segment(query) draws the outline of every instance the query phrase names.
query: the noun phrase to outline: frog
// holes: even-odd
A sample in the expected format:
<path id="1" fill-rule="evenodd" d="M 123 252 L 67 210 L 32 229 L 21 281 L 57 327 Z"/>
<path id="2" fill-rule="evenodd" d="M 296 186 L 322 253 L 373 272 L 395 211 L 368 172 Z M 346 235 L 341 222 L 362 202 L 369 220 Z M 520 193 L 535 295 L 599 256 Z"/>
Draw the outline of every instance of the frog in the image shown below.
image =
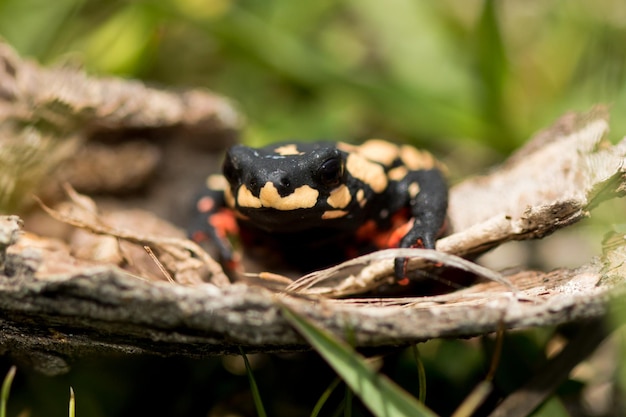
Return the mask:
<path id="1" fill-rule="evenodd" d="M 436 240 L 445 233 L 448 201 L 448 187 L 444 167 L 430 152 L 380 139 L 370 139 L 359 145 L 333 141 L 284 141 L 256 148 L 240 144 L 230 147 L 226 153 L 221 172 L 208 177 L 205 186 L 195 200 L 193 219 L 189 227 L 189 237 L 200 244 L 210 243 L 215 249 L 226 272 L 241 270 L 241 253 L 231 244 L 235 239 L 243 249 L 262 246 L 281 254 L 284 261 L 302 272 L 323 268 L 361 254 L 388 248 L 415 248 L 436 249 Z M 394 274 L 398 280 L 407 280 L 407 259 L 397 258 L 394 264 Z"/>

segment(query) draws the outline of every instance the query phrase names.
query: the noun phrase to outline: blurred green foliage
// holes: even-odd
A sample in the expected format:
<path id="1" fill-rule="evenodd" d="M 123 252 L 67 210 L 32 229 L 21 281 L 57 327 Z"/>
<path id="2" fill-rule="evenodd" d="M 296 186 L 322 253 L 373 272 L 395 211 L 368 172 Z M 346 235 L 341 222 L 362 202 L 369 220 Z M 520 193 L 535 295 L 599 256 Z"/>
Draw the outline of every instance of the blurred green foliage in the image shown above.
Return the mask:
<path id="1" fill-rule="evenodd" d="M 412 142 L 448 152 L 460 147 L 488 147 L 507 154 L 529 136 L 567 110 L 586 110 L 599 101 L 612 104 L 615 116 L 626 111 L 625 65 L 626 49 L 626 8 L 617 0 L 499 2 L 486 0 L 423 2 L 411 0 L 321 0 L 314 2 L 233 0 L 106 0 L 0 0 L 0 33 L 23 54 L 36 57 L 45 63 L 71 59 L 80 61 L 92 72 L 136 77 L 167 85 L 206 86 L 238 100 L 249 121 L 245 141 L 256 143 L 288 138 L 337 138 L 357 140 L 376 135 Z M 626 119 L 614 116 L 614 131 L 626 132 Z"/>

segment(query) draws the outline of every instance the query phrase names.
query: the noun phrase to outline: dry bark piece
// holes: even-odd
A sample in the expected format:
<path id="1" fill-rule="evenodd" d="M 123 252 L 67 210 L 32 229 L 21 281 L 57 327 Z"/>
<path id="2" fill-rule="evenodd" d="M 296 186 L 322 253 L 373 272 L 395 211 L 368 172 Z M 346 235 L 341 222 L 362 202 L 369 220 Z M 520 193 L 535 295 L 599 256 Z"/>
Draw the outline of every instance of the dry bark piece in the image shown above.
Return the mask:
<path id="1" fill-rule="evenodd" d="M 147 183 L 150 178 L 154 175 L 162 158 L 162 152 L 158 147 L 145 141 L 128 141 L 120 144 L 110 145 L 94 142 L 88 142 L 71 158 L 61 167 L 56 176 L 56 181 L 62 183 L 70 183 L 77 191 L 88 194 L 117 193 L 127 193 L 138 189 Z"/>
<path id="2" fill-rule="evenodd" d="M 93 200 L 78 194 L 69 185 L 66 189 L 72 204 L 63 205 L 60 210 L 54 210 L 42 204 L 45 211 L 54 218 L 60 221 L 101 236 L 101 238 L 92 238 L 88 240 L 89 244 L 78 236 L 81 256 L 90 260 L 100 257 L 103 251 L 108 251 L 109 262 L 116 261 L 126 264 L 132 272 L 143 272 L 147 274 L 144 279 L 161 275 L 139 260 L 146 259 L 145 246 L 156 252 L 158 258 L 179 283 L 198 284 L 204 282 L 202 278 L 208 270 L 210 282 L 220 286 L 229 286 L 229 281 L 219 264 L 195 243 L 182 237 L 182 232 L 147 212 L 139 211 L 127 211 L 107 216 L 100 215 Z M 141 256 L 137 253 L 137 247 L 125 245 L 116 247 L 117 240 L 122 240 L 131 244 L 139 245 Z M 135 257 L 129 258 L 134 253 Z"/>
<path id="3" fill-rule="evenodd" d="M 454 232 L 463 232 L 471 228 L 492 229 L 508 223 L 506 234 L 512 233 L 521 239 L 542 237 L 587 215 L 587 209 L 601 199 L 611 197 L 604 193 L 605 188 L 614 194 L 622 191 L 612 186 L 614 182 L 622 181 L 624 156 L 626 152 L 626 140 L 612 147 L 605 137 L 608 131 L 608 114 L 604 108 L 599 107 L 586 114 L 570 114 L 557 121 L 554 127 L 540 132 L 501 166 L 486 175 L 464 181 L 451 189 L 449 215 Z M 443 250 L 458 254 L 469 251 L 459 241 L 460 235 L 439 242 Z M 498 236 L 494 236 L 493 245 L 498 244 Z M 483 242 L 488 247 L 490 242 Z"/>
<path id="4" fill-rule="evenodd" d="M 56 357 L 51 371 L 58 369 L 59 358 L 67 360 L 86 355 L 120 353 L 144 353 L 198 357 L 213 354 L 236 353 L 241 345 L 247 352 L 272 352 L 305 349 L 305 343 L 280 315 L 280 303 L 284 303 L 306 317 L 320 323 L 341 338 L 349 328 L 358 347 L 398 346 L 438 337 L 464 337 L 493 332 L 501 326 L 508 329 L 559 324 L 575 320 L 600 317 L 605 313 L 609 299 L 624 295 L 624 262 L 626 249 L 623 245 L 610 249 L 610 259 L 621 261 L 619 265 L 596 261 L 574 270 L 562 269 L 547 273 L 527 271 L 507 277 L 530 301 L 522 300 L 498 283 L 486 283 L 455 293 L 433 297 L 397 299 L 337 300 L 312 300 L 286 295 L 278 295 L 262 288 L 238 284 L 223 288 L 207 285 L 189 287 L 160 282 L 142 281 L 115 267 L 101 266 L 77 268 L 67 273 L 47 274 L 43 279 L 33 272 L 24 271 L 19 275 L 0 279 L 0 306 L 4 331 L 0 335 L 0 345 L 6 350 L 26 354 L 46 351 L 48 356 Z M 598 284 L 609 269 L 619 280 L 619 284 Z M 23 252 L 9 252 L 11 264 L 20 264 Z M 37 364 L 45 371 L 49 365 L 44 361 Z M 42 255 L 42 263 L 49 261 Z"/>
<path id="5" fill-rule="evenodd" d="M 91 131 L 120 129 L 118 130 L 176 127 L 185 132 L 201 136 L 209 147 L 211 140 L 227 134 L 237 132 L 244 121 L 230 100 L 204 90 L 193 90 L 174 92 L 147 87 L 142 82 L 117 78 L 89 77 L 82 71 L 69 67 L 43 68 L 32 62 L 21 59 L 7 44 L 0 42 L 0 119 L 36 121 L 43 120 L 63 130 L 85 128 Z M 215 148 L 223 148 L 223 143 L 218 143 Z"/>
<path id="6" fill-rule="evenodd" d="M 197 89 L 178 91 L 171 91 L 149 87 L 138 81 L 115 78 L 91 77 L 78 69 L 67 67 L 44 68 L 33 62 L 23 59 L 8 45 L 0 41 L 0 183 L 4 191 L 0 197 L 0 212 L 13 213 L 31 201 L 29 195 L 36 193 L 46 197 L 54 194 L 61 182 L 71 180 L 81 190 L 92 192 L 122 192 L 141 187 L 155 171 L 159 158 L 156 140 L 151 145 L 119 144 L 120 140 L 162 138 L 189 139 L 206 150 L 220 150 L 232 143 L 243 123 L 243 119 L 230 100 L 206 90 Z M 106 150 L 101 143 L 79 151 L 86 140 L 94 137 L 117 139 L 106 144 L 117 147 Z M 36 192 L 45 179 L 53 193 Z M 64 167 L 61 177 L 56 177 L 56 168 Z"/>

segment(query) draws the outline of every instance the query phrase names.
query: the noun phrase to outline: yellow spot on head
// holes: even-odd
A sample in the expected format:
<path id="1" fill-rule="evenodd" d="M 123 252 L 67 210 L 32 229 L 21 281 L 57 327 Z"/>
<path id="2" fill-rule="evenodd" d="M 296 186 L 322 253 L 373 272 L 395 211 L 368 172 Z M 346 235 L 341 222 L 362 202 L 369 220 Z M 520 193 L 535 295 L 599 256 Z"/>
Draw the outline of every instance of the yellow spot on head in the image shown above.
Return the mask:
<path id="1" fill-rule="evenodd" d="M 290 210 L 310 208 L 316 205 L 319 191 L 312 188 L 306 185 L 296 188 L 292 193 L 282 198 L 272 182 L 268 182 L 261 188 L 259 197 L 255 197 L 247 187 L 241 186 L 237 194 L 237 203 L 239 207 L 246 208 L 259 208 L 263 207 L 286 211 Z"/>
<path id="2" fill-rule="evenodd" d="M 342 185 L 332 190 L 327 200 L 327 202 L 331 207 L 336 208 L 344 208 L 350 203 L 351 199 L 351 195 L 349 190 L 346 185 Z"/>
<path id="3" fill-rule="evenodd" d="M 323 213 L 321 218 L 325 220 L 328 219 L 333 219 L 342 217 L 348 214 L 348 211 L 342 210 L 328 210 Z"/>
<path id="4" fill-rule="evenodd" d="M 375 193 L 381 193 L 386 189 L 388 182 L 387 176 L 385 174 L 383 167 L 379 164 L 372 162 L 357 154 L 352 153 L 347 157 L 346 167 L 349 173 L 354 177 L 362 181 L 369 186 L 370 186 Z"/>
<path id="5" fill-rule="evenodd" d="M 284 145 L 274 149 L 274 152 L 278 154 L 283 156 L 292 155 L 301 155 L 305 152 L 300 152 L 297 148 L 297 144 L 287 144 L 289 145 Z"/>
<path id="6" fill-rule="evenodd" d="M 297 209 L 311 208 L 317 203 L 317 199 L 319 195 L 319 191 L 312 188 L 306 185 L 296 188 L 292 193 L 284 197 L 280 196 L 277 189 L 272 182 L 268 182 L 261 188 L 260 195 L 260 201 L 263 207 L 268 207 L 285 211 Z"/>
<path id="7" fill-rule="evenodd" d="M 261 201 L 258 197 L 255 197 L 252 193 L 247 187 L 242 185 L 239 189 L 237 195 L 237 202 L 238 206 L 242 207 L 251 208 L 261 208 L 263 205 Z"/>
<path id="8" fill-rule="evenodd" d="M 378 139 L 372 139 L 363 143 L 358 149 L 359 154 L 372 161 L 378 162 L 386 166 L 391 166 L 393 162 L 399 155 L 399 150 L 398 146 L 386 141 Z"/>

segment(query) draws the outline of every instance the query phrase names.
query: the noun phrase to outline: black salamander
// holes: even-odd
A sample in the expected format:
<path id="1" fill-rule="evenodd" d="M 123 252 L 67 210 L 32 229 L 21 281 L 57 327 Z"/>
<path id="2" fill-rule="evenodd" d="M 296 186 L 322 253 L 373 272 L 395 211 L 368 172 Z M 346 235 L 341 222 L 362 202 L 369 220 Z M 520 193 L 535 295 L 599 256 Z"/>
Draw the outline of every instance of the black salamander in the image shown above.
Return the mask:
<path id="1" fill-rule="evenodd" d="M 431 154 L 407 145 L 398 145 L 374 138 L 359 146 L 338 142 L 309 142 L 280 143 L 258 148 L 236 145 L 227 152 L 223 165 L 223 173 L 209 176 L 206 189 L 196 201 L 196 217 L 189 234 L 197 242 L 211 241 L 217 247 L 222 263 L 228 271 L 236 270 L 239 259 L 228 238 L 240 235 L 242 245 L 266 244 L 269 240 L 283 252 L 287 263 L 305 270 L 323 267 L 372 250 L 392 247 L 413 248 L 433 248 L 444 227 L 448 200 L 448 188 L 440 165 Z M 395 272 L 398 279 L 405 279 L 406 262 L 402 259 L 396 259 Z"/>

